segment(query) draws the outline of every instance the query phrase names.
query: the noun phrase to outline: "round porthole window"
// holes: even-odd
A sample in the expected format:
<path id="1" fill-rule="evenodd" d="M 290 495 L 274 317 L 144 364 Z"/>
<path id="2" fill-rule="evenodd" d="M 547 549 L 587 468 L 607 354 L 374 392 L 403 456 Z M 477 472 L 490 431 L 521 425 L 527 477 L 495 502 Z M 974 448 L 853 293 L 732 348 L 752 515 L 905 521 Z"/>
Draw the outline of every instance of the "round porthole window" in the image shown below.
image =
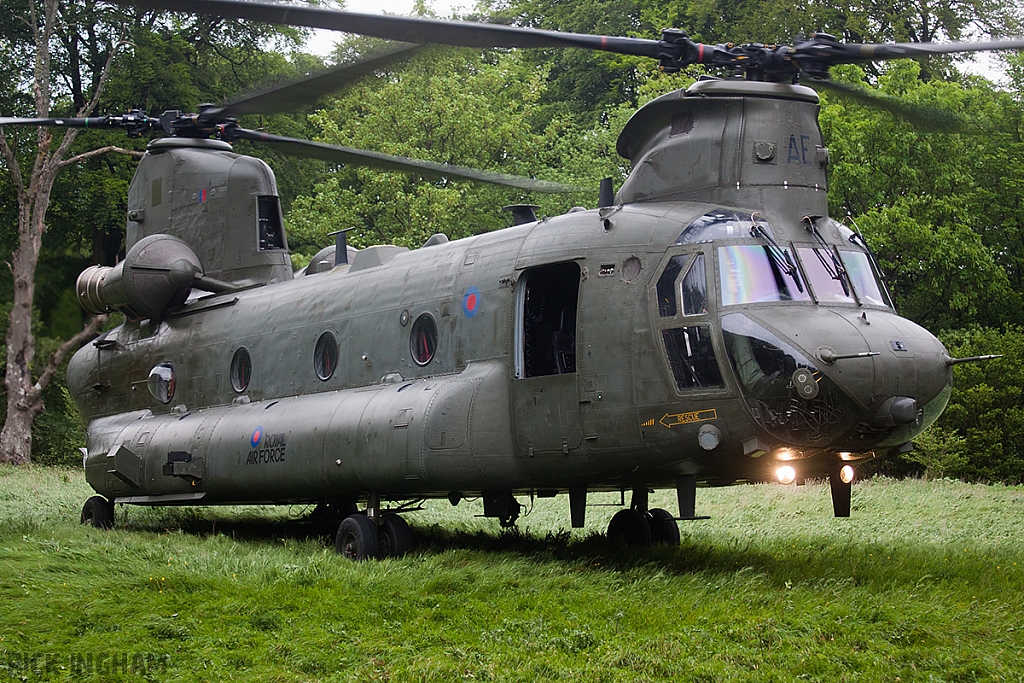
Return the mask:
<path id="1" fill-rule="evenodd" d="M 314 352 L 314 368 L 318 378 L 325 381 L 331 378 L 337 366 L 339 357 L 339 349 L 335 338 L 333 334 L 329 332 L 324 332 L 319 338 L 316 344 Z"/>
<path id="2" fill-rule="evenodd" d="M 631 283 L 638 277 L 641 271 L 641 262 L 637 257 L 632 256 L 623 263 L 621 271 L 621 277 L 624 282 Z"/>
<path id="3" fill-rule="evenodd" d="M 240 393 L 246 390 L 250 381 L 252 372 L 252 367 L 250 355 L 248 351 L 245 347 L 241 347 L 234 354 L 231 362 L 230 371 L 230 379 L 232 387 L 236 392 Z"/>
<path id="4" fill-rule="evenodd" d="M 424 313 L 417 318 L 412 327 L 410 338 L 410 350 L 414 362 L 422 366 L 427 365 L 433 358 L 437 348 L 438 334 L 436 323 L 430 314 Z"/>
<path id="5" fill-rule="evenodd" d="M 175 374 L 173 364 L 166 362 L 156 366 L 150 371 L 148 379 L 148 388 L 152 396 L 162 403 L 169 403 L 173 398 L 175 390 Z"/>

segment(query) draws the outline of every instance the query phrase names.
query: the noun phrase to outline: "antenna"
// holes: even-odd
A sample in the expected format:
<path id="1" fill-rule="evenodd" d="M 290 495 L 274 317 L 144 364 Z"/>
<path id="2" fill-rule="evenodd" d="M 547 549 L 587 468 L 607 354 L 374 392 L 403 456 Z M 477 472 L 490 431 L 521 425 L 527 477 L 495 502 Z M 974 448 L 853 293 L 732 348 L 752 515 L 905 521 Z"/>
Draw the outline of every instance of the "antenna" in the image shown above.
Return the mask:
<path id="1" fill-rule="evenodd" d="M 334 235 L 336 239 L 335 250 L 335 259 L 334 266 L 348 264 L 347 247 L 347 232 L 356 229 L 353 227 L 348 228 L 328 233 L 328 235 Z"/>
<path id="2" fill-rule="evenodd" d="M 609 207 L 614 205 L 614 192 L 613 181 L 611 177 L 601 179 L 599 189 L 599 199 L 598 208 L 602 208 Z"/>

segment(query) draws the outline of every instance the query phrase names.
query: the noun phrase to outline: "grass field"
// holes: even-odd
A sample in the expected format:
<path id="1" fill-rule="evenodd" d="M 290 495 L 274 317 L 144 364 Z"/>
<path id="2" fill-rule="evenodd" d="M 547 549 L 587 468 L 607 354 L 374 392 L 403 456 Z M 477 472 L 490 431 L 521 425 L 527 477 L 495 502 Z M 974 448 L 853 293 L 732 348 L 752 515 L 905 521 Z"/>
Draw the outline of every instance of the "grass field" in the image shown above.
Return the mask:
<path id="1" fill-rule="evenodd" d="M 0 680 L 337 681 L 969 681 L 1024 680 L 1024 489 L 939 482 L 875 480 L 855 484 L 853 518 L 832 519 L 827 486 L 750 486 L 698 491 L 698 512 L 713 519 L 681 524 L 682 546 L 634 551 L 610 545 L 600 534 L 616 507 L 589 508 L 587 529 L 568 532 L 568 499 L 539 500 L 519 524 L 522 533 L 500 533 L 495 521 L 480 518 L 480 504 L 438 502 L 407 516 L 420 542 L 405 559 L 354 564 L 343 560 L 291 509 L 118 509 L 118 529 L 107 533 L 77 525 L 81 505 L 90 492 L 79 473 L 71 470 L 0 467 Z M 658 494 L 652 502 L 672 509 L 672 494 Z"/>

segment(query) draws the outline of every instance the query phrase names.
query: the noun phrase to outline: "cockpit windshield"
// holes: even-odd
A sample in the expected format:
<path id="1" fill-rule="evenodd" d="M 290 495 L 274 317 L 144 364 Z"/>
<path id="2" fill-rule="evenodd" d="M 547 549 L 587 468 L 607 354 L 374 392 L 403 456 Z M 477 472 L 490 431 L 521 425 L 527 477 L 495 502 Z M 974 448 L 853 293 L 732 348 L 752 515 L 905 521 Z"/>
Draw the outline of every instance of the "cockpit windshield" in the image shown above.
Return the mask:
<path id="1" fill-rule="evenodd" d="M 772 257 L 771 245 L 731 245 L 718 248 L 722 305 L 726 306 L 747 303 L 785 301 L 805 301 L 811 298 L 799 280 L 799 275 L 794 268 L 788 272 L 783 268 L 778 259 Z"/>
<path id="2" fill-rule="evenodd" d="M 881 286 L 872 266 L 868 254 L 860 251 L 848 250 L 840 250 L 841 258 L 845 265 L 847 274 L 858 296 L 863 304 L 893 307 L 887 295 Z"/>
<path id="3" fill-rule="evenodd" d="M 846 278 L 846 271 L 840 264 L 833 253 L 823 248 L 799 247 L 797 251 L 807 277 L 816 298 L 820 302 L 854 303 L 855 301 Z"/>

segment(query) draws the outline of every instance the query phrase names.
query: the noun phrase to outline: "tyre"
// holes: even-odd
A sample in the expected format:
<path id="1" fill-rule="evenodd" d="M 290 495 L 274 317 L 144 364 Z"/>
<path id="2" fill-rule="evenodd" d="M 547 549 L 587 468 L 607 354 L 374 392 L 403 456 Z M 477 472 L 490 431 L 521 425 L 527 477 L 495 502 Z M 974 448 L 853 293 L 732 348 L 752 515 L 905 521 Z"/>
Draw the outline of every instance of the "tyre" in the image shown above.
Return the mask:
<path id="1" fill-rule="evenodd" d="M 382 525 L 379 530 L 380 557 L 402 558 L 412 546 L 412 533 L 407 523 L 399 514 L 391 513 L 382 516 Z"/>
<path id="2" fill-rule="evenodd" d="M 361 514 L 356 514 L 348 517 L 341 522 L 336 537 L 336 551 L 350 560 L 360 561 L 378 557 L 380 550 L 379 536 L 375 525 L 369 518 Z"/>
<path id="3" fill-rule="evenodd" d="M 652 533 L 651 526 L 645 513 L 632 509 L 624 509 L 614 515 L 609 524 L 607 534 L 608 539 L 613 542 L 625 544 L 631 546 L 641 546 L 650 544 L 652 540 Z"/>
<path id="4" fill-rule="evenodd" d="M 651 529 L 652 541 L 655 543 L 678 546 L 680 543 L 680 535 L 678 525 L 675 519 L 667 510 L 656 508 L 648 511 L 647 515 L 649 524 Z"/>
<path id="5" fill-rule="evenodd" d="M 89 524 L 95 528 L 106 529 L 112 528 L 114 523 L 114 504 L 103 497 L 98 495 L 89 498 L 83 507 L 80 519 L 81 524 Z"/>

